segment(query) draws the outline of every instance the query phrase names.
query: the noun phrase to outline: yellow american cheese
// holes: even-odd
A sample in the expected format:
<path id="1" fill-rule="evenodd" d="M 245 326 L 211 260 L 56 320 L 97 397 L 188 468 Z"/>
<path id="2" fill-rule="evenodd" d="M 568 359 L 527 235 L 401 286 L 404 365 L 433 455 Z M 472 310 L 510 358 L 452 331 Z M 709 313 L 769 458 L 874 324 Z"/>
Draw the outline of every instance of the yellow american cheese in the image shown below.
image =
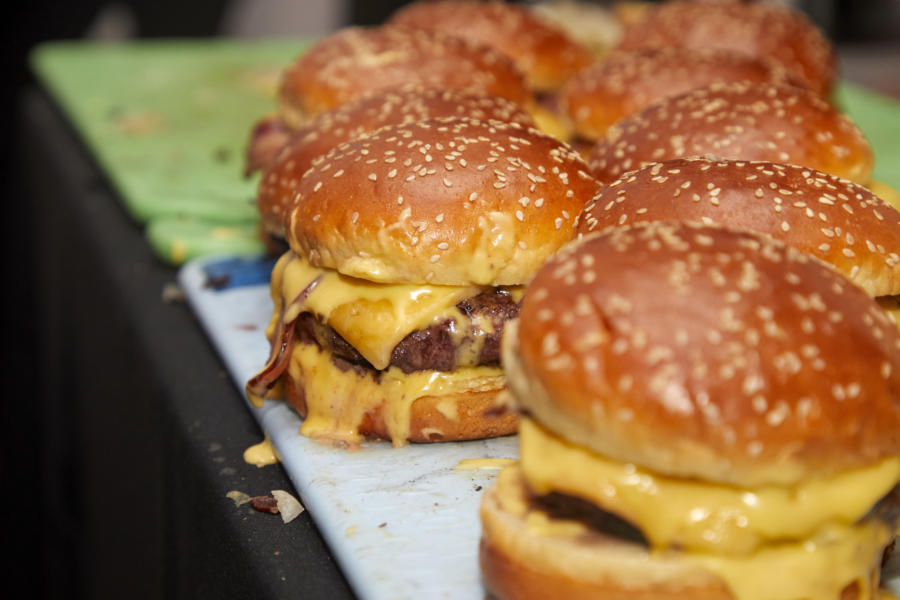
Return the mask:
<path id="1" fill-rule="evenodd" d="M 524 477 L 535 493 L 544 494 L 554 491 L 583 498 L 639 527 L 652 546 L 664 548 L 676 546 L 727 554 L 748 554 L 775 540 L 807 538 L 827 524 L 849 525 L 856 522 L 900 480 L 900 458 L 890 458 L 868 467 L 845 471 L 829 477 L 805 482 L 793 488 L 770 487 L 747 489 L 669 477 L 604 457 L 562 439 L 527 418 L 520 425 L 520 455 Z"/>
<path id="2" fill-rule="evenodd" d="M 314 267 L 303 258 L 290 251 L 273 273 L 273 286 L 280 286 L 280 296 L 288 303 L 313 281 L 320 278 L 302 306 L 302 310 L 312 312 L 321 317 L 377 369 L 384 369 L 389 363 L 393 348 L 410 333 L 443 318 L 459 317 L 459 312 L 455 305 L 460 301 L 478 293 L 479 287 L 465 287 L 375 283 L 343 275 L 333 270 Z"/>
<path id="3" fill-rule="evenodd" d="M 395 446 L 405 444 L 410 434 L 410 415 L 412 404 L 421 397 L 438 397 L 467 392 L 476 392 L 502 389 L 505 381 L 500 367 L 465 367 L 450 372 L 422 371 L 405 374 L 394 366 L 380 373 L 377 380 L 372 372 L 342 371 L 332 363 L 330 353 L 310 344 L 298 343 L 293 349 L 288 369 L 293 380 L 302 382 L 308 413 L 301 427 L 301 433 L 306 436 L 355 444 L 360 439 L 358 428 L 366 414 L 381 408 L 391 441 Z"/>
<path id="4" fill-rule="evenodd" d="M 627 544 L 596 534 L 580 521 L 555 518 L 528 503 L 519 465 L 507 468 L 499 475 L 495 492 L 503 510 L 522 520 L 533 543 L 524 544 L 521 538 L 499 541 L 515 545 L 520 551 L 536 553 L 536 560 L 550 560 L 561 570 L 588 581 L 595 580 L 602 586 L 609 578 L 633 582 L 639 589 L 641 581 L 650 577 L 659 578 L 661 573 L 694 573 L 699 570 L 723 582 L 737 600 L 839 600 L 843 588 L 858 582 L 860 600 L 878 597 L 876 587 L 872 586 L 869 577 L 877 571 L 883 549 L 890 536 L 887 525 L 871 520 L 854 525 L 826 524 L 809 537 L 797 540 L 787 540 L 765 545 L 748 554 L 733 555 L 696 551 L 642 547 L 635 544 Z"/>

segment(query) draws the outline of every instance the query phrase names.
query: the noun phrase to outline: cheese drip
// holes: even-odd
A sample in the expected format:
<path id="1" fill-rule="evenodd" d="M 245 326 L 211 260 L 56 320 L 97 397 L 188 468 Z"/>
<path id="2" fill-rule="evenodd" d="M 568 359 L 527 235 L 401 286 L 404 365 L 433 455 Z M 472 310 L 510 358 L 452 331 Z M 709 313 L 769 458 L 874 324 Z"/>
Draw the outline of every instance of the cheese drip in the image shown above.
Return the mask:
<path id="1" fill-rule="evenodd" d="M 583 498 L 637 526 L 655 548 L 682 547 L 721 554 L 747 554 L 766 544 L 785 539 L 800 540 L 812 535 L 828 524 L 851 525 L 864 516 L 900 479 L 900 458 L 888 458 L 877 464 L 802 483 L 792 488 L 770 487 L 748 489 L 669 477 L 604 457 L 560 438 L 527 418 L 520 423 L 520 452 L 523 475 L 537 495 L 557 492 Z"/>
<path id="2" fill-rule="evenodd" d="M 394 447 L 406 443 L 410 434 L 411 407 L 416 400 L 427 397 L 439 398 L 455 394 L 500 390 L 506 382 L 499 367 L 466 367 L 449 372 L 423 371 L 406 374 L 394 366 L 379 373 L 377 381 L 373 372 L 352 370 L 342 371 L 333 364 L 330 353 L 313 344 L 297 343 L 292 352 L 288 372 L 294 381 L 301 382 L 308 411 L 300 432 L 307 436 L 353 443 L 360 441 L 358 429 L 365 415 L 380 409 Z"/>
<path id="3" fill-rule="evenodd" d="M 551 560 L 557 569 L 576 577 L 605 586 L 610 579 L 626 582 L 636 590 L 651 583 L 677 586 L 687 573 L 696 581 L 698 571 L 725 584 L 736 600 L 839 600 L 842 590 L 853 583 L 858 583 L 859 600 L 877 598 L 878 569 L 883 549 L 890 537 L 887 526 L 877 521 L 866 521 L 856 525 L 828 524 L 809 538 L 764 546 L 749 554 L 739 556 L 675 550 L 647 550 L 640 546 L 615 540 L 594 531 L 580 521 L 555 518 L 529 503 L 527 489 L 519 467 L 509 467 L 503 470 L 489 495 L 498 501 L 501 509 L 521 520 L 528 536 L 498 540 L 513 553 L 534 554 L 534 561 Z"/>
<path id="4" fill-rule="evenodd" d="M 384 369 L 389 365 L 393 348 L 410 333 L 439 321 L 452 318 L 460 320 L 461 315 L 455 304 L 464 299 L 478 294 L 482 288 L 404 284 L 380 284 L 343 275 L 334 270 L 317 268 L 295 253 L 289 252 L 272 273 L 273 298 L 277 293 L 281 303 L 288 303 L 317 278 L 321 279 L 298 308 L 300 312 L 309 311 L 319 316 L 351 345 L 376 369 Z M 287 322 L 297 315 L 285 315 Z"/>

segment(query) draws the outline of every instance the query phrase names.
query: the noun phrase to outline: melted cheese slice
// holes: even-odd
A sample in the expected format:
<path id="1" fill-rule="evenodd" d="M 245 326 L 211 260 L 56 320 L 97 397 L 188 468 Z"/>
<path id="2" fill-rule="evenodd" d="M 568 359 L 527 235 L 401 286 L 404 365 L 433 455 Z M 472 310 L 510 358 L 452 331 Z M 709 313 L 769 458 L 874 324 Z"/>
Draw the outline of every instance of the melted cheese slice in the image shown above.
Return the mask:
<path id="1" fill-rule="evenodd" d="M 416 399 L 433 396 L 439 404 L 442 397 L 464 393 L 501 390 L 506 384 L 500 367 L 464 367 L 450 372 L 432 371 L 420 371 L 407 374 L 393 366 L 379 373 L 377 381 L 374 372 L 342 371 L 333 365 L 330 353 L 313 344 L 297 343 L 292 351 L 288 371 L 294 381 L 302 382 L 307 408 L 307 415 L 301 427 L 301 433 L 309 437 L 341 442 L 353 445 L 360 441 L 358 429 L 366 414 L 380 410 L 394 447 L 405 444 L 410 436 L 411 408 Z M 442 434 L 435 429 L 434 434 Z"/>
<path id="2" fill-rule="evenodd" d="M 685 575 L 695 578 L 698 571 L 723 582 L 737 600 L 838 600 L 844 587 L 857 582 L 860 600 L 877 598 L 878 569 L 883 549 L 891 536 L 886 525 L 872 520 L 855 525 L 828 524 L 808 538 L 763 546 L 749 554 L 739 556 L 687 551 L 648 549 L 609 538 L 590 529 L 579 521 L 554 518 L 530 505 L 519 467 L 510 467 L 501 472 L 495 485 L 488 493 L 499 502 L 501 510 L 518 519 L 528 535 L 497 540 L 499 544 L 509 546 L 508 551 L 533 557 L 537 565 L 549 559 L 556 568 L 575 577 L 596 582 L 601 589 L 610 579 L 623 582 L 639 590 L 650 582 L 677 585 Z"/>
<path id="3" fill-rule="evenodd" d="M 747 554 L 772 541 L 788 539 L 799 540 L 814 534 L 827 524 L 851 525 L 865 515 L 900 479 L 900 458 L 889 458 L 873 466 L 842 472 L 827 478 L 807 482 L 792 488 L 770 487 L 747 489 L 668 477 L 628 464 L 609 459 L 561 439 L 529 419 L 524 419 L 520 425 L 520 453 L 523 473 L 531 488 L 538 494 L 558 492 L 583 498 L 637 526 L 654 547 L 663 548 L 678 546 L 723 554 Z"/>
<path id="4" fill-rule="evenodd" d="M 318 282 L 298 310 L 313 312 L 322 318 L 378 370 L 388 367 L 393 348 L 410 333 L 447 318 L 457 318 L 461 316 L 456 306 L 459 301 L 477 294 L 482 288 L 443 286 L 390 284 L 379 284 L 343 275 L 333 270 L 316 268 L 292 251 L 281 258 L 273 273 L 273 297 L 277 294 L 281 299 L 276 301 L 276 314 L 280 302 L 288 303 L 318 278 Z M 297 315 L 285 315 L 287 322 Z"/>

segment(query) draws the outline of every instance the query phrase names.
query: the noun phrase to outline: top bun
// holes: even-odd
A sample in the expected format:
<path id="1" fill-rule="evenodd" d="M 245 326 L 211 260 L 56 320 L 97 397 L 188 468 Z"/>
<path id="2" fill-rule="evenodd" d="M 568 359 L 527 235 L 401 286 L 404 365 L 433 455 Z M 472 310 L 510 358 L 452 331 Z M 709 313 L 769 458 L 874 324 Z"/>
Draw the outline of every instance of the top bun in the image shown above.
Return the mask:
<path id="1" fill-rule="evenodd" d="M 580 72 L 565 85 L 560 93 L 560 106 L 569 117 L 577 134 L 584 139 L 595 140 L 603 137 L 612 124 L 662 99 L 716 83 L 761 83 L 794 84 L 799 83 L 786 69 L 773 62 L 727 51 L 684 49 L 675 47 L 613 52 L 607 58 Z"/>
<path id="2" fill-rule="evenodd" d="M 517 285 L 525 283 L 549 255 L 574 236 L 575 219 L 599 187 L 576 152 L 564 144 L 536 130 L 510 124 L 449 117 L 387 127 L 333 149 L 302 178 L 286 222 L 287 238 L 292 248 L 318 266 L 333 268 L 344 274 L 377 282 L 458 285 Z"/>
<path id="3" fill-rule="evenodd" d="M 873 299 L 816 259 L 762 235 L 696 224 L 662 222 L 608 229 L 566 246 L 537 273 L 525 293 L 517 323 L 505 330 L 503 360 L 508 382 L 522 408 L 559 436 L 619 461 L 642 465 L 661 474 L 746 486 L 785 485 L 876 462 L 900 452 L 900 330 Z"/>
<path id="4" fill-rule="evenodd" d="M 306 126 L 297 131 L 264 172 L 258 189 L 257 202 L 264 230 L 274 235 L 284 238 L 284 215 L 292 199 L 297 183 L 314 161 L 339 144 L 362 136 L 384 126 L 406 124 L 430 118 L 457 116 L 517 123 L 524 126 L 533 126 L 533 120 L 521 106 L 505 98 L 475 92 L 430 88 L 424 89 L 417 85 L 402 88 L 369 92 L 357 99 L 321 113 Z"/>
<path id="5" fill-rule="evenodd" d="M 522 105 L 531 101 L 531 92 L 523 75 L 507 57 L 488 46 L 444 33 L 396 26 L 344 28 L 320 40 L 303 54 L 283 72 L 279 93 L 282 119 L 296 129 L 312 116 L 355 98 L 368 91 L 416 83 L 428 87 L 481 91 L 507 98 Z"/>
<path id="6" fill-rule="evenodd" d="M 671 46 L 696 49 L 715 49 L 732 51 L 755 57 L 774 60 L 797 75 L 810 88 L 822 96 L 829 94 L 837 78 L 837 55 L 831 43 L 801 12 L 776 3 L 764 2 L 757 3 L 690 1 L 670 1 L 647 12 L 647 18 L 625 28 L 619 48 L 629 50 Z"/>
<path id="7" fill-rule="evenodd" d="M 715 84 L 661 100 L 613 125 L 605 138 L 596 144 L 590 154 L 589 163 L 595 176 L 603 182 L 611 182 L 628 171 L 651 163 L 679 157 L 708 155 L 726 159 L 757 160 L 802 165 L 862 183 L 869 181 L 875 163 L 871 145 L 856 125 L 845 115 L 807 89 L 786 85 L 740 84 Z"/>
<path id="8" fill-rule="evenodd" d="M 586 207 L 579 221 L 578 230 L 583 235 L 612 226 L 654 221 L 679 220 L 710 222 L 769 235 L 828 263 L 873 296 L 900 295 L 900 213 L 861 185 L 805 167 L 759 162 L 716 160 L 693 158 L 660 162 L 631 173 L 601 190 Z"/>
<path id="9" fill-rule="evenodd" d="M 481 2 L 469 0 L 416 1 L 399 9 L 389 20 L 389 24 L 408 26 L 440 31 L 465 37 L 490 46 L 510 57 L 526 76 L 531 86 L 538 91 L 551 91 L 556 89 L 577 72 L 594 61 L 590 51 L 569 37 L 565 31 L 557 27 L 526 7 L 500 2 Z"/>

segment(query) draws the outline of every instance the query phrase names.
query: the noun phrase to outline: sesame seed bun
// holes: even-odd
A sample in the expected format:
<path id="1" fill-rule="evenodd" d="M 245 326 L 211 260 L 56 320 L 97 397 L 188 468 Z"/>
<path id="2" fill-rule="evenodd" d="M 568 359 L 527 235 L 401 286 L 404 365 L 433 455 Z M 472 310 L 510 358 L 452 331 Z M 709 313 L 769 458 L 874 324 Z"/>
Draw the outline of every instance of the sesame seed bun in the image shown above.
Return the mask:
<path id="1" fill-rule="evenodd" d="M 301 177 L 316 160 L 338 145 L 372 132 L 383 126 L 404 124 L 435 117 L 465 116 L 481 120 L 496 120 L 529 126 L 533 124 L 531 117 L 520 106 L 505 98 L 472 92 L 414 86 L 369 92 L 359 98 L 321 113 L 307 125 L 298 130 L 263 172 L 257 195 L 257 203 L 263 227 L 268 234 L 284 238 L 284 217 Z"/>
<path id="2" fill-rule="evenodd" d="M 569 116 L 577 135 L 588 140 L 596 140 L 603 137 L 612 124 L 664 98 L 677 95 L 716 83 L 769 83 L 792 84 L 798 81 L 777 63 L 727 51 L 699 50 L 671 47 L 629 51 L 621 50 L 611 53 L 607 58 L 580 72 L 565 84 L 560 93 L 560 103 L 563 111 Z"/>
<path id="3" fill-rule="evenodd" d="M 460 0 L 417 1 L 399 9 L 389 20 L 389 24 L 436 30 L 464 37 L 490 46 L 511 58 L 524 74 L 533 88 L 540 91 L 555 90 L 578 71 L 594 61 L 590 51 L 569 37 L 564 31 L 525 7 L 501 2 L 481 2 Z"/>
<path id="4" fill-rule="evenodd" d="M 287 237 L 292 249 L 318 266 L 335 269 L 346 275 L 387 283 L 422 283 L 452 285 L 515 285 L 525 283 L 549 255 L 574 236 L 574 222 L 588 200 L 599 190 L 599 184 L 589 175 L 582 159 L 571 148 L 540 132 L 517 125 L 450 117 L 385 128 L 333 149 L 300 180 L 292 209 L 286 218 Z"/>
<path id="5" fill-rule="evenodd" d="M 522 302 L 518 321 L 506 325 L 502 362 L 517 403 L 544 427 L 568 441 L 615 460 L 640 465 L 658 474 L 741 486 L 788 485 L 877 462 L 900 453 L 900 331 L 871 297 L 820 261 L 768 237 L 704 225 L 660 222 L 605 230 L 564 247 L 535 275 Z"/>
<path id="6" fill-rule="evenodd" d="M 682 157 L 708 155 L 726 159 L 759 160 L 802 165 L 862 183 L 870 179 L 874 162 L 872 149 L 865 137 L 852 121 L 808 90 L 792 86 L 768 84 L 714 84 L 673 97 L 666 98 L 618 122 L 608 130 L 607 137 L 596 144 L 590 154 L 589 165 L 600 181 L 611 182 L 626 172 L 653 162 Z"/>
<path id="7" fill-rule="evenodd" d="M 625 28 L 619 48 L 628 50 L 672 46 L 685 48 L 726 50 L 778 62 L 804 80 L 809 88 L 824 96 L 829 94 L 837 78 L 837 55 L 831 43 L 803 13 L 777 3 L 706 2 L 702 1 L 670 1 L 646 12 L 646 18 Z"/>
<path id="8" fill-rule="evenodd" d="M 732 228 L 752 230 L 778 239 L 829 264 L 873 296 L 900 295 L 900 213 L 861 185 L 805 167 L 759 162 L 733 161 L 693 158 L 672 160 L 654 164 L 630 173 L 600 191 L 586 207 L 578 226 L 579 235 L 583 235 L 612 226 L 677 219 L 721 224 Z"/>
<path id="9" fill-rule="evenodd" d="M 489 47 L 470 40 L 437 32 L 395 26 L 347 27 L 324 38 L 312 46 L 284 71 L 279 90 L 280 114 L 291 127 L 299 127 L 312 116 L 357 97 L 367 91 L 417 83 L 430 87 L 477 90 L 504 97 L 520 104 L 530 102 L 531 93 L 522 74 L 506 56 Z"/>

